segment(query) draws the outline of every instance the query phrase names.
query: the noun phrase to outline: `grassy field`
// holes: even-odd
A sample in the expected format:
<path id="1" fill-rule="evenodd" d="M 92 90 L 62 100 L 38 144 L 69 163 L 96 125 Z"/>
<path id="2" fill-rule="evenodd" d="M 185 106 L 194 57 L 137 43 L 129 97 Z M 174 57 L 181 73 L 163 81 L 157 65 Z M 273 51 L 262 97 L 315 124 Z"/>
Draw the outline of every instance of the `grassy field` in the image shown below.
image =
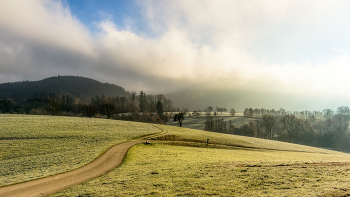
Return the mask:
<path id="1" fill-rule="evenodd" d="M 330 155 L 315 153 L 308 153 L 277 151 L 256 151 L 240 149 L 233 150 L 206 148 L 198 148 L 178 146 L 171 146 L 158 143 L 151 145 L 145 145 L 141 144 L 133 147 L 129 151 L 126 159 L 120 167 L 105 175 L 93 180 L 55 194 L 54 196 L 178 196 L 295 196 L 309 196 L 340 195 L 349 189 L 350 167 L 348 163 L 328 163 L 336 161 L 348 162 L 350 158 L 346 155 Z M 323 162 L 318 164 L 310 164 L 316 162 Z"/>
<path id="2" fill-rule="evenodd" d="M 105 175 L 93 180 L 55 194 L 54 196 L 159 196 L 206 196 L 210 195 L 219 196 L 338 196 L 350 193 L 349 187 L 350 175 L 350 155 L 343 153 L 286 143 L 281 143 L 269 140 L 255 139 L 246 137 L 241 139 L 235 136 L 167 126 L 157 125 L 156 126 L 168 131 L 168 135 L 160 138 L 167 141 L 157 141 L 149 145 L 140 144 L 133 147 L 129 150 L 126 159 L 120 167 Z M 211 141 L 208 146 L 204 143 L 208 137 Z"/>
<path id="3" fill-rule="evenodd" d="M 134 138 L 139 136 L 157 132 L 161 132 L 156 127 L 146 124 L 128 122 L 124 121 L 117 121 L 102 119 L 93 119 L 73 117 L 35 116 L 21 115 L 8 115 L 0 114 L 0 186 L 26 181 L 62 172 L 76 168 L 88 163 L 111 146 Z"/>
<path id="4" fill-rule="evenodd" d="M 1 115 L 0 121 L 8 117 L 5 125 L 9 128 L 6 136 L 1 130 L 1 150 L 5 149 L 3 143 L 8 143 L 12 140 L 35 141 L 46 141 L 49 136 L 56 136 L 56 132 L 72 137 L 73 141 L 68 138 L 58 138 L 59 142 L 71 147 L 81 140 L 89 144 L 80 150 L 80 154 L 89 150 L 89 154 L 81 155 L 76 154 L 65 159 L 72 159 L 71 167 L 77 167 L 83 163 L 75 164 L 72 158 L 76 156 L 87 163 L 112 144 L 141 135 L 162 130 L 166 131 L 166 136 L 159 137 L 149 145 L 139 144 L 132 147 L 128 152 L 126 158 L 121 166 L 110 172 L 100 177 L 57 193 L 52 196 L 175 196 L 316 196 L 343 196 L 350 193 L 350 155 L 344 153 L 275 141 L 223 134 L 162 125 L 156 125 L 108 120 L 65 117 Z M 21 157 L 28 158 L 32 148 L 29 142 L 16 150 L 23 153 L 13 158 L 22 161 L 27 161 Z M 23 129 L 17 129 L 13 136 L 25 136 L 14 139 L 7 137 L 12 133 L 10 128 L 21 127 L 12 125 L 18 120 L 22 121 Z M 55 153 L 49 153 L 50 149 L 38 150 L 49 159 L 45 164 L 49 164 Z M 7 163 L 9 159 L 3 159 L 3 155 L 11 158 L 12 152 L 1 153 L 1 162 Z M 34 177 L 38 172 L 28 166 L 26 174 Z M 92 139 L 106 140 L 106 146 L 98 146 Z M 62 162 L 50 169 L 66 166 L 65 170 L 69 169 L 68 164 Z M 33 126 L 31 130 L 27 128 L 30 121 L 42 122 Z M 73 125 L 80 121 L 85 123 L 73 130 Z M 66 131 L 57 131 L 62 129 L 62 124 L 70 124 Z M 21 181 L 22 171 L 17 171 L 17 181 Z M 32 161 L 40 160 L 41 155 L 36 154 Z M 4 166 L 0 168 L 10 171 L 11 165 Z M 60 145 L 55 145 L 54 148 L 58 150 L 65 148 Z M 53 122 L 49 125 L 41 127 L 41 125 L 47 122 Z M 206 139 L 210 139 L 210 145 L 206 145 Z M 112 138 L 114 140 L 107 141 L 106 138 Z M 94 156 L 89 155 L 95 151 Z M 88 129 L 92 126 L 96 129 Z M 92 121 L 87 124 L 86 120 Z M 80 136 L 78 141 L 76 136 Z"/>
<path id="5" fill-rule="evenodd" d="M 204 129 L 206 116 L 205 116 L 203 112 L 203 115 L 199 117 L 193 117 L 195 116 L 190 117 L 186 116 L 182 126 L 185 128 L 195 129 L 199 130 L 203 130 Z M 246 123 L 248 124 L 250 121 L 254 121 L 259 118 L 254 117 L 250 118 L 244 117 L 241 113 L 237 113 L 237 115 L 235 116 L 230 116 L 229 113 L 222 113 L 224 114 L 219 114 L 218 117 L 222 118 L 228 123 L 229 120 L 231 120 L 233 124 L 237 127 L 239 127 Z M 177 126 L 179 124 L 176 122 L 174 122 L 170 119 L 168 123 L 168 124 L 173 126 Z"/>

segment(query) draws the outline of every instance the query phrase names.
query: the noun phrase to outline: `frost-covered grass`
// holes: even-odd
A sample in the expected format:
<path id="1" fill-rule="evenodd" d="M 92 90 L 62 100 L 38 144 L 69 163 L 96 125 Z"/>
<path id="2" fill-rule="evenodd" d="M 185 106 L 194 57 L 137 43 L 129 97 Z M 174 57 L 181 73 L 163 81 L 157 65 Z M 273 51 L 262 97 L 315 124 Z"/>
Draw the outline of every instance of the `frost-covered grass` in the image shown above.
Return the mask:
<path id="1" fill-rule="evenodd" d="M 47 116 L 11 115 L 0 114 L 0 186 L 7 185 L 30 180 L 70 170 L 79 167 L 88 163 L 111 146 L 134 138 L 140 136 L 161 131 L 155 127 L 148 124 L 102 119 L 71 117 Z"/>
<path id="2" fill-rule="evenodd" d="M 350 155 L 340 153 L 334 154 L 311 153 L 262 150 L 198 148 L 166 145 L 159 143 L 148 145 L 140 144 L 133 147 L 128 151 L 126 159 L 120 167 L 98 178 L 57 193 L 53 196 L 214 196 L 328 196 L 339 196 L 349 193 L 350 167 L 349 163 L 337 163 L 341 162 L 350 162 Z"/>
<path id="3" fill-rule="evenodd" d="M 249 142 L 249 141 L 237 139 L 235 136 L 227 134 L 223 134 L 219 133 L 204 131 L 192 129 L 178 127 L 163 125 L 156 125 L 156 127 L 157 127 L 168 133 L 176 136 L 181 140 L 199 142 L 206 143 L 207 139 L 209 139 L 209 142 L 213 144 L 233 145 L 238 146 L 246 146 L 250 147 L 255 145 Z"/>
<path id="4" fill-rule="evenodd" d="M 0 166 L 1 180 L 3 185 L 32 179 L 53 174 L 78 167 L 94 159 L 102 152 L 112 145 L 131 139 L 137 136 L 164 131 L 170 137 L 165 137 L 166 142 L 161 141 L 153 142 L 149 145 L 141 144 L 135 145 L 128 151 L 127 156 L 122 165 L 114 170 L 98 178 L 54 194 L 54 196 L 204 196 L 212 195 L 217 196 L 347 196 L 350 192 L 350 155 L 344 153 L 293 144 L 253 138 L 223 134 L 169 126 L 110 120 L 66 117 L 9 115 L 0 115 L 0 139 L 1 155 Z M 206 139 L 210 139 L 210 145 L 205 145 Z"/>
<path id="5" fill-rule="evenodd" d="M 175 141 L 155 142 L 150 145 L 139 144 L 133 147 L 128 151 L 126 159 L 120 167 L 98 178 L 55 194 L 54 196 L 181 196 L 307 196 L 338 196 L 350 193 L 349 187 L 350 175 L 350 155 L 344 153 L 291 144 L 259 139 L 255 141 L 251 138 L 239 138 L 235 136 L 162 125 L 155 125 L 167 132 L 170 137 L 165 139 Z M 212 143 L 206 146 L 205 142 L 208 137 Z M 184 140 L 187 142 L 180 142 L 176 140 Z"/>
<path id="6" fill-rule="evenodd" d="M 339 152 L 307 146 L 290 143 L 263 139 L 243 136 L 227 134 L 217 133 L 215 132 L 203 131 L 192 129 L 161 125 L 155 125 L 158 127 L 169 133 L 177 136 L 180 138 L 187 139 L 190 141 L 196 141 L 200 142 L 205 143 L 208 138 L 211 144 L 218 144 L 231 146 L 246 147 L 254 147 L 260 149 L 285 150 L 288 151 L 313 152 L 320 153 L 338 154 Z"/>
<path id="7" fill-rule="evenodd" d="M 234 116 L 230 116 L 229 113 L 225 113 L 221 114 L 219 112 L 218 116 L 219 118 L 223 118 L 227 123 L 228 124 L 228 121 L 231 120 L 233 125 L 234 124 L 237 127 L 239 127 L 243 125 L 243 124 L 247 124 L 251 121 L 256 121 L 254 120 L 260 119 L 255 117 L 249 118 L 245 117 L 241 114 L 238 113 Z M 203 130 L 205 126 L 205 121 L 206 117 L 207 116 L 203 115 L 200 117 L 193 117 L 195 116 L 190 117 L 186 116 L 182 126 L 185 128 L 195 129 L 199 130 Z M 168 124 L 173 126 L 177 126 L 178 124 L 177 122 L 173 122 L 170 118 L 170 120 L 168 123 Z"/>

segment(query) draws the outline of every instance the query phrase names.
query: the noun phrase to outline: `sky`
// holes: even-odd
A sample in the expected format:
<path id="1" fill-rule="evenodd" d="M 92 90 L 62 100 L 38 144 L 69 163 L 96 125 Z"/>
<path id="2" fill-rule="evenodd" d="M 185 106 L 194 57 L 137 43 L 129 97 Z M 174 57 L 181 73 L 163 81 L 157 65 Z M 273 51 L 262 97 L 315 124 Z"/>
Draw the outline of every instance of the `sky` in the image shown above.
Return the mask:
<path id="1" fill-rule="evenodd" d="M 238 90 L 277 92 L 298 97 L 339 99 L 339 105 L 346 105 L 350 100 L 350 1 L 342 0 L 253 0 L 249 1 L 233 0 L 166 0 L 10 0 L 0 0 L 0 83 L 30 80 L 36 80 L 59 75 L 72 75 L 88 77 L 104 82 L 117 84 L 129 91 L 144 91 L 150 94 L 174 92 L 189 88 Z"/>

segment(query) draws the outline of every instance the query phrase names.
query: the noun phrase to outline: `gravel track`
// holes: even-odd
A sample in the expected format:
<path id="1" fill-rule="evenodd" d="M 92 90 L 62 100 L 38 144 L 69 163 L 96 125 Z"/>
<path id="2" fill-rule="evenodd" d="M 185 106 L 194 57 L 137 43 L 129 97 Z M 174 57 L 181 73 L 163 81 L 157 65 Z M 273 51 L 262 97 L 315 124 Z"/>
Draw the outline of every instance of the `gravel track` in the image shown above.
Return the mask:
<path id="1" fill-rule="evenodd" d="M 130 147 L 134 145 L 145 141 L 143 140 L 136 140 L 134 141 L 130 141 L 116 145 L 111 148 L 105 152 L 100 156 L 90 163 L 80 168 L 67 172 L 31 181 L 9 186 L 4 187 L 0 188 L 0 196 L 3 197 L 40 197 L 49 195 L 73 186 L 87 181 L 98 177 L 114 169 L 120 165 L 123 161 L 127 151 Z"/>

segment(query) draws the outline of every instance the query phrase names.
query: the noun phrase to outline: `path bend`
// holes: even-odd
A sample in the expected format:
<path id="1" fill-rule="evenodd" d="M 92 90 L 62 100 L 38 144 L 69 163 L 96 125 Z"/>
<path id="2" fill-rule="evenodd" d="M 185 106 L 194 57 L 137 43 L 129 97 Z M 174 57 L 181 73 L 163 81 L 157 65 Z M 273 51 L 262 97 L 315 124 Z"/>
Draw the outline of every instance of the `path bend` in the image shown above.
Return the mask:
<path id="1" fill-rule="evenodd" d="M 35 180 L 14 185 L 12 185 L 0 188 L 0 197 L 40 197 L 49 195 L 87 181 L 98 177 L 114 169 L 120 165 L 123 161 L 125 157 L 127 150 L 132 146 L 139 143 L 144 142 L 144 140 L 136 140 L 134 141 L 130 141 L 116 145 L 109 149 L 100 156 L 90 163 L 77 169 L 67 172 Z"/>

